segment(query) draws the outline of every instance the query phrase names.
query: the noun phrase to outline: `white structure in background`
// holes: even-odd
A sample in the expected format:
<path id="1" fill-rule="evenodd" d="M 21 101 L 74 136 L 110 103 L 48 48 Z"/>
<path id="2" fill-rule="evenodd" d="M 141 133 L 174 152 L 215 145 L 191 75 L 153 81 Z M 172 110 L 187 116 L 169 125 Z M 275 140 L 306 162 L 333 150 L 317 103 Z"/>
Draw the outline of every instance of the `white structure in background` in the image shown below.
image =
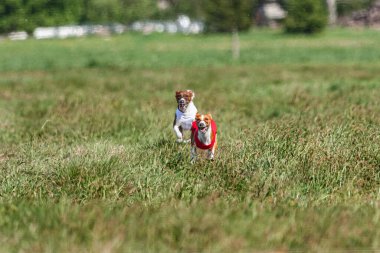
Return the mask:
<path id="1" fill-rule="evenodd" d="M 112 24 L 110 25 L 80 25 L 68 26 L 46 27 L 39 27 L 34 30 L 33 35 L 34 39 L 61 39 L 77 37 L 82 37 L 90 35 L 108 36 L 112 34 L 119 34 L 123 33 L 127 30 L 126 26 L 119 24 Z M 204 23 L 199 21 L 194 21 L 185 15 L 179 15 L 176 21 L 138 21 L 133 23 L 129 29 L 133 31 L 141 32 L 145 34 L 155 33 L 153 32 L 162 33 L 164 32 L 174 34 L 174 33 L 197 34 L 204 32 Z M 12 40 L 24 40 L 28 38 L 28 34 L 23 31 L 19 32 L 13 32 L 8 35 L 8 38 Z"/>
<path id="2" fill-rule="evenodd" d="M 86 35 L 86 28 L 82 26 L 63 26 L 55 28 L 57 29 L 57 37 L 61 39 L 63 39 L 71 37 L 81 37 Z"/>
<path id="3" fill-rule="evenodd" d="M 168 22 L 164 22 L 165 30 L 165 32 L 173 34 L 178 32 L 178 28 L 176 23 L 172 21 L 166 21 Z"/>
<path id="4" fill-rule="evenodd" d="M 259 8 L 256 14 L 256 21 L 257 25 L 261 26 L 265 26 L 276 27 L 278 23 L 278 21 L 282 20 L 286 17 L 287 13 L 281 6 L 279 3 L 274 0 L 266 0 Z"/>
<path id="5" fill-rule="evenodd" d="M 35 29 L 33 33 L 33 37 L 37 39 L 44 39 L 55 38 L 56 36 L 56 28 L 54 27 L 39 27 Z"/>
<path id="6" fill-rule="evenodd" d="M 179 15 L 177 19 L 178 26 L 183 30 L 186 31 L 188 30 L 191 24 L 191 21 L 189 17 L 185 15 Z"/>
<path id="7" fill-rule="evenodd" d="M 286 17 L 286 12 L 281 7 L 278 3 L 272 2 L 273 3 L 268 3 L 265 5 L 264 6 L 264 11 L 268 18 L 271 19 L 282 19 Z"/>
<path id="8" fill-rule="evenodd" d="M 198 34 L 203 32 L 204 30 L 204 23 L 199 21 L 194 21 L 196 22 L 192 22 L 189 28 L 189 33 L 192 34 Z"/>
<path id="9" fill-rule="evenodd" d="M 28 38 L 28 34 L 24 31 L 19 31 L 17 32 L 12 32 L 8 34 L 8 38 L 11 40 L 26 40 Z"/>
<path id="10" fill-rule="evenodd" d="M 57 38 L 61 39 L 73 37 L 83 37 L 89 35 L 95 35 L 106 36 L 114 33 L 119 34 L 123 33 L 126 29 L 125 25 L 117 24 L 110 25 L 98 25 L 70 26 L 48 27 L 39 27 L 34 30 L 33 37 L 37 39 L 50 39 Z"/>
<path id="11" fill-rule="evenodd" d="M 118 34 L 121 34 L 125 32 L 126 30 L 126 26 L 121 24 L 116 24 L 118 23 L 111 25 L 111 32 Z"/>
<path id="12" fill-rule="evenodd" d="M 155 32 L 160 33 L 164 32 L 171 33 L 198 34 L 204 32 L 204 26 L 203 22 L 197 21 L 192 21 L 188 16 L 184 15 L 179 15 L 176 21 L 137 21 L 132 24 L 130 28 L 132 31 L 141 32 L 145 34 L 149 34 Z"/>

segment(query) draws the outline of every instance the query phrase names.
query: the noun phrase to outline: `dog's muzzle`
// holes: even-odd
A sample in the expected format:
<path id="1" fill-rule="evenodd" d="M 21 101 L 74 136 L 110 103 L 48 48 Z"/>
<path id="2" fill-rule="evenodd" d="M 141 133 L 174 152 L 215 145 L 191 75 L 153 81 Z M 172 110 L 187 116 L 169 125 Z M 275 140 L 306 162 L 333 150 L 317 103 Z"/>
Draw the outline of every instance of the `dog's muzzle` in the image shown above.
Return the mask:
<path id="1" fill-rule="evenodd" d="M 207 125 L 204 121 L 200 121 L 198 124 L 198 126 L 199 130 L 203 133 L 207 131 Z"/>
<path id="2" fill-rule="evenodd" d="M 185 111 L 187 107 L 187 104 L 185 99 L 183 98 L 181 98 L 178 102 L 179 109 L 182 111 Z"/>

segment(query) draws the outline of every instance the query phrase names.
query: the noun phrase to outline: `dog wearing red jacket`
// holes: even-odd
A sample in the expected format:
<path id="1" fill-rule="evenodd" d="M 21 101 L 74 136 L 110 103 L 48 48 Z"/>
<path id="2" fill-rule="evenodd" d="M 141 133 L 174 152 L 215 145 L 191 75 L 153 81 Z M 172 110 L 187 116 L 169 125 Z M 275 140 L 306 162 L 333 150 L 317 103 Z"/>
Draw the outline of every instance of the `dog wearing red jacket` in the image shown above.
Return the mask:
<path id="1" fill-rule="evenodd" d="M 197 113 L 195 117 L 195 121 L 193 121 L 191 131 L 191 161 L 192 163 L 196 162 L 197 156 L 197 149 L 203 150 L 207 150 L 208 154 L 207 158 L 210 160 L 214 159 L 215 152 L 217 145 L 217 127 L 215 122 L 212 118 L 211 114 L 202 115 Z"/>

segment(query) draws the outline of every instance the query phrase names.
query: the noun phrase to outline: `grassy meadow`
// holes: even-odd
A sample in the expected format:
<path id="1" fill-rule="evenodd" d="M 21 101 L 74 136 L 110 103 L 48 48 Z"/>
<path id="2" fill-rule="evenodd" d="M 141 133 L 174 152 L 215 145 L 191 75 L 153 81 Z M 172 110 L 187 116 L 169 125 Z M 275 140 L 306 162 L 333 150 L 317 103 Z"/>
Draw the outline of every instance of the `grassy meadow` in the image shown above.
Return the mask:
<path id="1" fill-rule="evenodd" d="M 54 40 L 0 41 L 0 252 L 240 252 L 305 251 L 312 252 L 373 250 L 380 249 L 380 32 L 368 30 L 350 30 L 336 29 L 311 37 L 285 35 L 278 31 L 257 30 L 241 35 L 241 57 L 237 62 L 231 59 L 231 38 L 227 35 L 211 35 L 191 36 L 154 34 L 148 36 L 132 34 L 106 38 L 93 37 L 80 39 Z M 196 92 L 195 104 L 200 112 L 212 114 L 218 125 L 219 148 L 214 163 L 200 159 L 194 166 L 190 164 L 190 145 L 177 145 L 171 125 L 176 107 L 174 91 L 181 89 L 192 89 Z"/>

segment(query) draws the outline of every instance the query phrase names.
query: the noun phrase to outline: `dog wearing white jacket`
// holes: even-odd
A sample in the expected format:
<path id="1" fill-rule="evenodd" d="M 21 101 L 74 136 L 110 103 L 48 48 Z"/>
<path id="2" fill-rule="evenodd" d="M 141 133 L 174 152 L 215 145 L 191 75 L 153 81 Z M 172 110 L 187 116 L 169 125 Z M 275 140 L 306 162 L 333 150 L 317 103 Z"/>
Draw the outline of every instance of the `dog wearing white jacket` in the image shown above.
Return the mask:
<path id="1" fill-rule="evenodd" d="M 195 116 L 197 112 L 197 108 L 195 106 L 193 102 L 195 95 L 192 90 L 185 90 L 183 91 L 176 91 L 175 95 L 177 103 L 177 109 L 175 113 L 175 116 L 173 124 L 173 129 L 176 135 L 177 139 L 177 143 L 185 142 L 186 143 L 190 142 L 190 139 L 185 139 L 184 131 L 190 132 L 192 127 L 192 123 L 195 119 Z"/>

